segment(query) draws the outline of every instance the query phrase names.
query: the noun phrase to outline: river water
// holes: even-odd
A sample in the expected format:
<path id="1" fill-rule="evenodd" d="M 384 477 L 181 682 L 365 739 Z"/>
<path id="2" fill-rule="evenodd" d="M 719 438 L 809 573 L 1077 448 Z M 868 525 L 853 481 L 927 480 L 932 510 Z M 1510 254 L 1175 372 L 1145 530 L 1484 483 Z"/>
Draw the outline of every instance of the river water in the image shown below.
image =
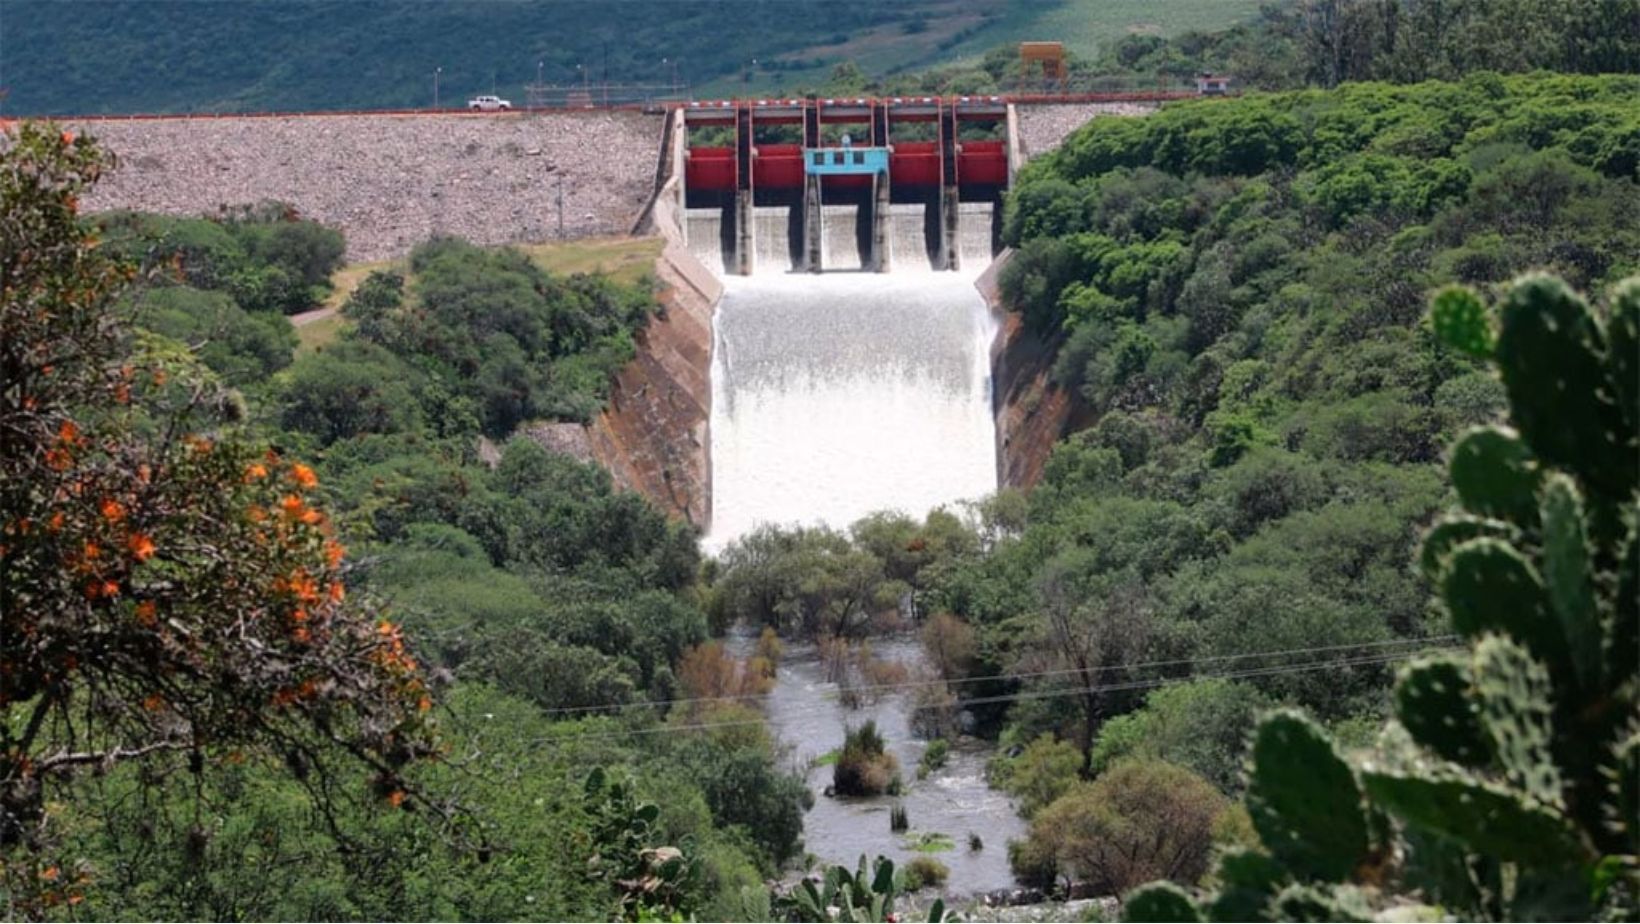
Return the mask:
<path id="1" fill-rule="evenodd" d="M 960 271 L 932 271 L 926 234 L 931 218 L 914 204 L 890 212 L 890 273 L 861 272 L 860 237 L 852 207 L 826 206 L 821 217 L 824 274 L 791 271 L 800 250 L 787 209 L 759 208 L 754 213 L 754 276 L 723 273 L 722 225 L 718 211 L 690 213 L 688 233 L 692 249 L 725 283 L 715 317 L 711 441 L 713 508 L 706 548 L 715 552 L 760 524 L 822 524 L 841 529 L 875 510 L 895 509 L 920 518 L 933 508 L 993 493 L 997 479 L 989 354 L 998 324 L 973 283 L 992 258 L 990 206 L 963 206 Z M 945 834 L 952 847 L 930 854 L 950 869 L 950 894 L 969 895 L 1013 886 L 1005 844 L 1026 832 L 1008 797 L 988 788 L 983 772 L 990 752 L 982 741 L 958 740 L 944 768 L 919 781 L 915 774 L 926 743 L 912 733 L 909 693 L 893 694 L 854 709 L 844 707 L 813 646 L 790 643 L 764 713 L 816 797 L 805 819 L 805 848 L 823 863 L 853 867 L 861 856 L 888 855 L 900 865 L 919 854 L 890 829 L 889 809 L 898 803 L 908 812 L 911 834 Z M 846 729 L 873 718 L 898 761 L 905 788 L 899 797 L 835 798 L 823 795 L 834 768 L 813 761 L 842 745 Z M 928 676 L 924 654 L 915 639 L 874 640 L 877 658 L 901 662 L 914 677 Z M 749 638 L 730 639 L 743 656 L 751 651 Z M 979 835 L 983 849 L 970 850 L 969 834 Z"/>
<path id="2" fill-rule="evenodd" d="M 984 768 L 992 750 L 982 742 L 964 738 L 955 743 L 944 767 L 919 781 L 915 774 L 926 744 L 911 731 L 912 706 L 910 693 L 897 693 L 851 710 L 840 703 L 837 686 L 827 681 L 816 648 L 808 644 L 790 644 L 781 660 L 776 685 L 764 704 L 765 715 L 816 798 L 804 821 L 805 849 L 825 865 L 841 864 L 853 869 L 861 856 L 887 856 L 899 866 L 920 854 L 908 846 L 907 836 L 938 833 L 950 837 L 952 848 L 928 854 L 949 868 L 948 894 L 957 898 L 1015 886 L 1007 859 L 1007 840 L 1024 838 L 1027 829 L 1008 796 L 987 786 Z M 905 788 L 900 797 L 844 798 L 825 796 L 834 767 L 813 762 L 841 747 L 848 728 L 874 719 L 889 751 L 897 758 Z M 925 662 L 920 643 L 910 639 L 881 639 L 871 642 L 877 657 L 917 667 Z M 890 832 L 889 811 L 895 804 L 906 808 L 910 835 Z M 742 656 L 751 654 L 752 638 L 731 638 L 731 650 Z M 982 849 L 973 851 L 968 843 L 971 832 L 982 839 Z"/>

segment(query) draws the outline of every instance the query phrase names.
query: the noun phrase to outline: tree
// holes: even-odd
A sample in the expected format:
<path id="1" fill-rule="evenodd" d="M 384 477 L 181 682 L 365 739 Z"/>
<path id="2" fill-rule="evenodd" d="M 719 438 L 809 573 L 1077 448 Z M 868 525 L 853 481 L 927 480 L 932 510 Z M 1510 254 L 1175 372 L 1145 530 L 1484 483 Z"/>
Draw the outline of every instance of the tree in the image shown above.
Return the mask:
<path id="1" fill-rule="evenodd" d="M 428 749 L 428 690 L 396 626 L 345 600 L 343 551 L 315 497 L 317 479 L 309 467 L 241 443 L 232 431 L 192 432 L 202 394 L 166 391 L 166 369 L 121 364 L 126 319 L 116 307 L 131 270 L 101 255 L 77 214 L 77 200 L 100 176 L 108 161 L 94 143 L 47 126 L 23 124 L 0 154 L 0 367 L 0 752 L 0 845 L 10 916 L 33 913 L 27 902 L 73 901 L 73 884 L 49 874 L 53 833 L 45 805 L 65 777 L 134 760 L 202 773 L 207 756 L 231 749 L 254 749 L 282 756 L 313 789 L 329 786 L 328 766 L 344 752 L 375 770 L 380 794 L 397 804 L 406 798 L 398 769 Z"/>
<path id="2" fill-rule="evenodd" d="M 1083 776 L 1091 776 L 1093 747 L 1099 724 L 1125 695 L 1105 692 L 1103 688 L 1127 680 L 1131 672 L 1125 666 L 1141 659 L 1150 643 L 1152 617 L 1146 590 L 1130 575 L 1089 575 L 1087 559 L 1068 554 L 1049 564 L 1038 580 L 1041 621 L 1037 640 L 1028 663 L 1036 670 L 1060 671 L 1072 687 L 1073 699 L 1079 712 L 1078 745 L 1083 755 Z"/>
<path id="3" fill-rule="evenodd" d="M 1161 878 L 1191 885 L 1207 870 L 1212 848 L 1215 822 L 1231 803 L 1208 782 L 1182 768 L 1163 762 L 1122 762 L 1090 783 L 1078 783 L 1032 819 L 1030 838 L 1055 857 L 1060 870 L 1101 894 L 1120 894 L 1141 883 Z"/>

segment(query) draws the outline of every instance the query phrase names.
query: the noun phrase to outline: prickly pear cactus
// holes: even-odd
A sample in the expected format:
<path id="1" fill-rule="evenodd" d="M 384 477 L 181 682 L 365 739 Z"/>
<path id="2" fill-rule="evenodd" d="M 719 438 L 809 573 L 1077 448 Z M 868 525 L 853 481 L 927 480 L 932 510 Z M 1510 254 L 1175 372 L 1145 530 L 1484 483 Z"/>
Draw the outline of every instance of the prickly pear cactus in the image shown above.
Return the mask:
<path id="1" fill-rule="evenodd" d="M 1220 891 L 1198 903 L 1184 891 L 1146 887 L 1128 904 L 1128 920 L 1357 920 L 1390 906 L 1393 893 L 1413 891 L 1463 919 L 1634 919 L 1640 885 L 1640 503 L 1640 280 L 1627 281 L 1613 293 L 1609 320 L 1557 279 L 1534 275 L 1520 280 L 1492 313 L 1474 293 L 1447 289 L 1435 300 L 1430 327 L 1455 350 L 1493 362 L 1509 399 L 1509 425 L 1474 429 L 1455 442 L 1449 470 L 1462 507 L 1429 530 L 1418 562 L 1469 651 L 1419 659 L 1401 670 L 1394 695 L 1395 716 L 1373 757 L 1352 768 L 1342 762 L 1316 727 L 1290 712 L 1267 717 L 1255 734 L 1247 799 L 1268 856 L 1226 855 L 1213 876 Z"/>

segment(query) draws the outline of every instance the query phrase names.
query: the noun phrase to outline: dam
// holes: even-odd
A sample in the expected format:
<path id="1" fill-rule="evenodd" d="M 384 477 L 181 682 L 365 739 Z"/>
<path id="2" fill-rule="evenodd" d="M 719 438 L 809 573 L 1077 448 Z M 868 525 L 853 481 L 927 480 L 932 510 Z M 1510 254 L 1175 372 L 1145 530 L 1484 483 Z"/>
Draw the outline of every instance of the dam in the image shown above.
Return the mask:
<path id="1" fill-rule="evenodd" d="M 1009 177 L 1006 107 L 988 102 L 967 107 L 931 100 L 896 105 L 888 101 L 790 101 L 685 115 L 685 127 L 720 127 L 733 133 L 734 145 L 681 143 L 682 236 L 693 256 L 723 282 L 713 325 L 710 417 L 711 515 L 705 544 L 716 550 L 762 524 L 846 526 L 869 513 L 892 509 L 920 519 L 932 508 L 980 498 L 997 486 L 996 431 L 992 408 L 990 355 L 998 321 L 974 284 L 997 250 L 999 201 Z"/>

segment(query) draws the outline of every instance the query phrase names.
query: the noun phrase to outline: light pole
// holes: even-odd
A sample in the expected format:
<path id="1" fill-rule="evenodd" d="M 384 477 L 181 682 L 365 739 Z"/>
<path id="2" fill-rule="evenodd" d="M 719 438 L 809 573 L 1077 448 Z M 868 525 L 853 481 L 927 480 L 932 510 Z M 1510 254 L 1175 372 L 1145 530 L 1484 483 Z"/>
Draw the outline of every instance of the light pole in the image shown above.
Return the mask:
<path id="1" fill-rule="evenodd" d="M 435 110 L 439 108 L 439 81 L 442 70 L 442 67 L 436 67 L 433 76 L 433 96 L 434 94 L 433 107 Z"/>

